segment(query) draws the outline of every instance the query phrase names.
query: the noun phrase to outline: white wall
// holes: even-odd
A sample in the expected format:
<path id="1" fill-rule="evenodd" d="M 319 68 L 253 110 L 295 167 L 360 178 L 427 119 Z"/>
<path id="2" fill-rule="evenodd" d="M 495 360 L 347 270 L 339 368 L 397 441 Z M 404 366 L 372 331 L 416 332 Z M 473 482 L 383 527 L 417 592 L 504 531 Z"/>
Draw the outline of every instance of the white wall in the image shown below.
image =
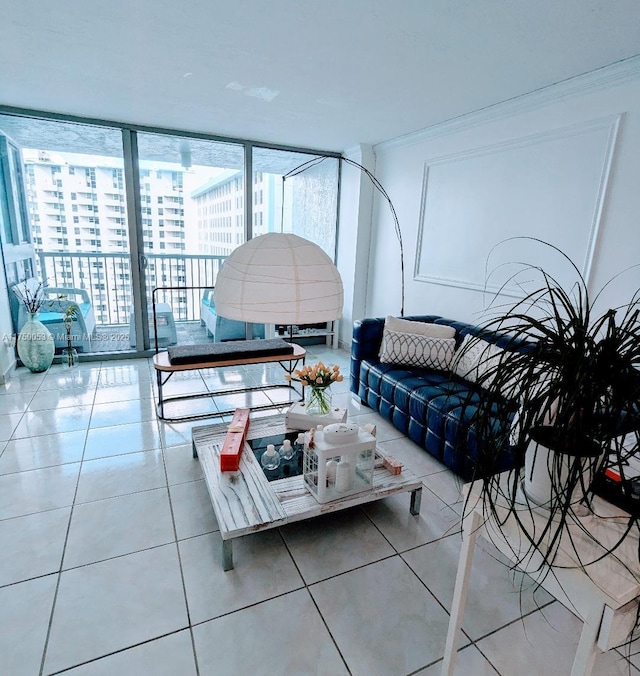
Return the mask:
<path id="1" fill-rule="evenodd" d="M 488 297 L 481 291 L 485 258 L 491 247 L 506 236 L 535 235 L 558 243 L 587 275 L 591 292 L 599 289 L 621 270 L 640 263 L 640 59 L 599 71 L 480 112 L 376 146 L 376 174 L 394 202 L 401 223 L 405 249 L 406 287 L 405 314 L 438 314 L 470 322 L 479 321 Z M 365 317 L 399 313 L 400 304 L 400 262 L 392 218 L 384 201 L 376 195 L 373 216 Z M 602 296 L 608 307 L 629 300 L 632 293 L 640 287 L 640 268 L 624 275 Z M 527 258 L 556 270 L 555 259 L 528 246 L 507 255 Z M 422 220 L 423 228 L 417 280 L 415 269 Z M 429 167 L 425 184 L 425 166 Z"/>
<path id="2" fill-rule="evenodd" d="M 339 217 L 337 265 L 343 281 L 344 289 L 344 306 L 342 318 L 339 327 L 339 341 L 341 348 L 350 349 L 353 320 L 366 316 L 367 276 L 368 278 L 373 191 L 373 185 L 366 175 L 358 168 L 343 162 L 341 170 L 341 193 Z M 374 156 L 371 146 L 360 146 L 344 152 L 345 157 L 375 173 Z"/>

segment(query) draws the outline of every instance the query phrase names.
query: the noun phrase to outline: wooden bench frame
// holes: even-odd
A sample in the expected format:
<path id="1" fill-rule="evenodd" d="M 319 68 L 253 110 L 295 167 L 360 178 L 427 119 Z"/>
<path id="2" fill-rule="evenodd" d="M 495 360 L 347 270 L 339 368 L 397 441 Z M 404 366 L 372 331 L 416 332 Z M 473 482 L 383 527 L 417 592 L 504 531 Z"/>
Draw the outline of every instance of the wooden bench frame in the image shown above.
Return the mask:
<path id="1" fill-rule="evenodd" d="M 288 375 L 292 374 L 301 360 L 304 366 L 306 355 L 306 349 L 296 344 L 292 344 L 293 353 L 285 355 L 263 355 L 249 356 L 239 359 L 223 360 L 203 363 L 171 364 L 167 352 L 157 352 L 153 357 L 153 366 L 156 372 L 158 395 L 156 402 L 156 411 L 158 419 L 168 422 L 181 422 L 221 416 L 232 414 L 233 410 L 198 414 L 189 414 L 177 417 L 166 417 L 164 410 L 165 404 L 175 401 L 202 398 L 214 398 L 218 396 L 264 390 L 289 388 L 299 395 L 299 401 L 304 401 L 304 386 L 298 388 L 291 382 L 253 387 L 179 395 L 164 396 L 163 388 L 174 373 L 179 372 L 196 370 L 270 363 L 278 363 Z M 263 410 L 280 408 L 293 402 L 274 403 L 252 406 L 251 410 Z"/>

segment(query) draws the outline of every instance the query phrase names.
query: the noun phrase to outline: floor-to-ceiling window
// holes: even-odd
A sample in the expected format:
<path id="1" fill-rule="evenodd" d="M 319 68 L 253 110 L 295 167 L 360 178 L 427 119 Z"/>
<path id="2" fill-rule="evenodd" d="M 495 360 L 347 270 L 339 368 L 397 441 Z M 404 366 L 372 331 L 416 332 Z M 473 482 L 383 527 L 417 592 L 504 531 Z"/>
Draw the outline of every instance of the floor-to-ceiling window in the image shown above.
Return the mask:
<path id="1" fill-rule="evenodd" d="M 332 157 L 325 157 L 308 153 L 288 151 L 269 148 L 253 148 L 253 236 L 269 232 L 292 232 L 319 245 L 334 260 L 337 234 L 336 221 L 338 190 L 339 159 Z"/>
<path id="2" fill-rule="evenodd" d="M 81 124 L 0 115 L 0 131 L 8 142 L 18 148 L 21 155 L 21 177 L 17 177 L 19 189 L 25 195 L 26 213 L 25 224 L 29 231 L 22 239 L 32 244 L 33 272 L 49 287 L 63 289 L 82 289 L 88 292 L 96 322 L 96 331 L 91 342 L 91 350 L 95 352 L 116 351 L 129 348 L 122 335 L 126 331 L 133 291 L 129 274 L 129 243 L 124 176 L 122 137 L 120 130 Z M 7 259 L 6 242 L 2 242 L 9 287 L 13 281 L 11 264 Z"/>
<path id="3" fill-rule="evenodd" d="M 218 269 L 226 257 L 247 238 L 271 231 L 292 231 L 320 244 L 331 257 L 335 255 L 339 161 L 335 155 L 262 146 L 245 141 L 138 129 L 128 126 L 73 119 L 49 119 L 45 114 L 35 115 L 0 112 L 0 131 L 20 170 L 15 190 L 23 191 L 26 214 L 23 225 L 27 234 L 19 253 L 26 261 L 19 274 L 6 272 L 8 284 L 35 273 L 50 286 L 76 288 L 87 291 L 96 317 L 96 330 L 91 342 L 90 353 L 133 353 L 150 347 L 149 308 L 153 289 L 170 287 L 174 290 L 156 292 L 155 299 L 169 306 L 177 331 L 178 342 L 199 342 L 210 339 L 200 322 L 202 287 L 214 286 Z M 3 211 L 14 196 L 0 193 Z M 3 242 L 5 257 L 10 251 L 5 235 Z"/>
<path id="4" fill-rule="evenodd" d="M 244 206 L 244 149 L 243 145 L 163 134 L 139 132 L 137 136 L 139 183 L 140 188 L 144 283 L 148 302 L 154 288 L 162 289 L 156 295 L 156 300 L 170 305 L 179 328 L 183 329 L 178 342 L 185 342 L 197 333 L 194 326 L 189 327 L 184 323 L 198 319 L 205 287 L 213 287 L 221 264 L 234 249 L 245 241 Z"/>

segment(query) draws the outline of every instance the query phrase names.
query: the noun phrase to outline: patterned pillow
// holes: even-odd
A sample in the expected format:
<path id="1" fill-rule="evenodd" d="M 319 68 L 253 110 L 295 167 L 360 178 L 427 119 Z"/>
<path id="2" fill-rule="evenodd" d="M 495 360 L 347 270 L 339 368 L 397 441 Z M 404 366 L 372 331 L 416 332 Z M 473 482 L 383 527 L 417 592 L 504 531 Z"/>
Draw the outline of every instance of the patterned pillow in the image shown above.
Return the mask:
<path id="1" fill-rule="evenodd" d="M 385 329 L 383 333 L 383 338 L 380 351 L 380 361 L 387 364 L 398 365 L 416 366 L 438 370 L 449 370 L 455 353 L 455 338 L 437 338 L 421 335 L 397 332 Z"/>

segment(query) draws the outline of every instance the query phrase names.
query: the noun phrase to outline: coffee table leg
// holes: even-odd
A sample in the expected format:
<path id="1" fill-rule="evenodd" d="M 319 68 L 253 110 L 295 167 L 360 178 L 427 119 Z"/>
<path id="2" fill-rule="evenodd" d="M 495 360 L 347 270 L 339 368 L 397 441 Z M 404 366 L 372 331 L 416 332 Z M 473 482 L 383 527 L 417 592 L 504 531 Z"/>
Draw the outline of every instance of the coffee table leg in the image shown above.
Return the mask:
<path id="1" fill-rule="evenodd" d="M 419 515 L 421 506 L 422 487 L 411 492 L 410 511 L 411 515 Z"/>
<path id="2" fill-rule="evenodd" d="M 232 540 L 230 539 L 228 540 L 222 540 L 222 560 L 223 570 L 226 571 L 233 569 L 233 563 Z"/>

